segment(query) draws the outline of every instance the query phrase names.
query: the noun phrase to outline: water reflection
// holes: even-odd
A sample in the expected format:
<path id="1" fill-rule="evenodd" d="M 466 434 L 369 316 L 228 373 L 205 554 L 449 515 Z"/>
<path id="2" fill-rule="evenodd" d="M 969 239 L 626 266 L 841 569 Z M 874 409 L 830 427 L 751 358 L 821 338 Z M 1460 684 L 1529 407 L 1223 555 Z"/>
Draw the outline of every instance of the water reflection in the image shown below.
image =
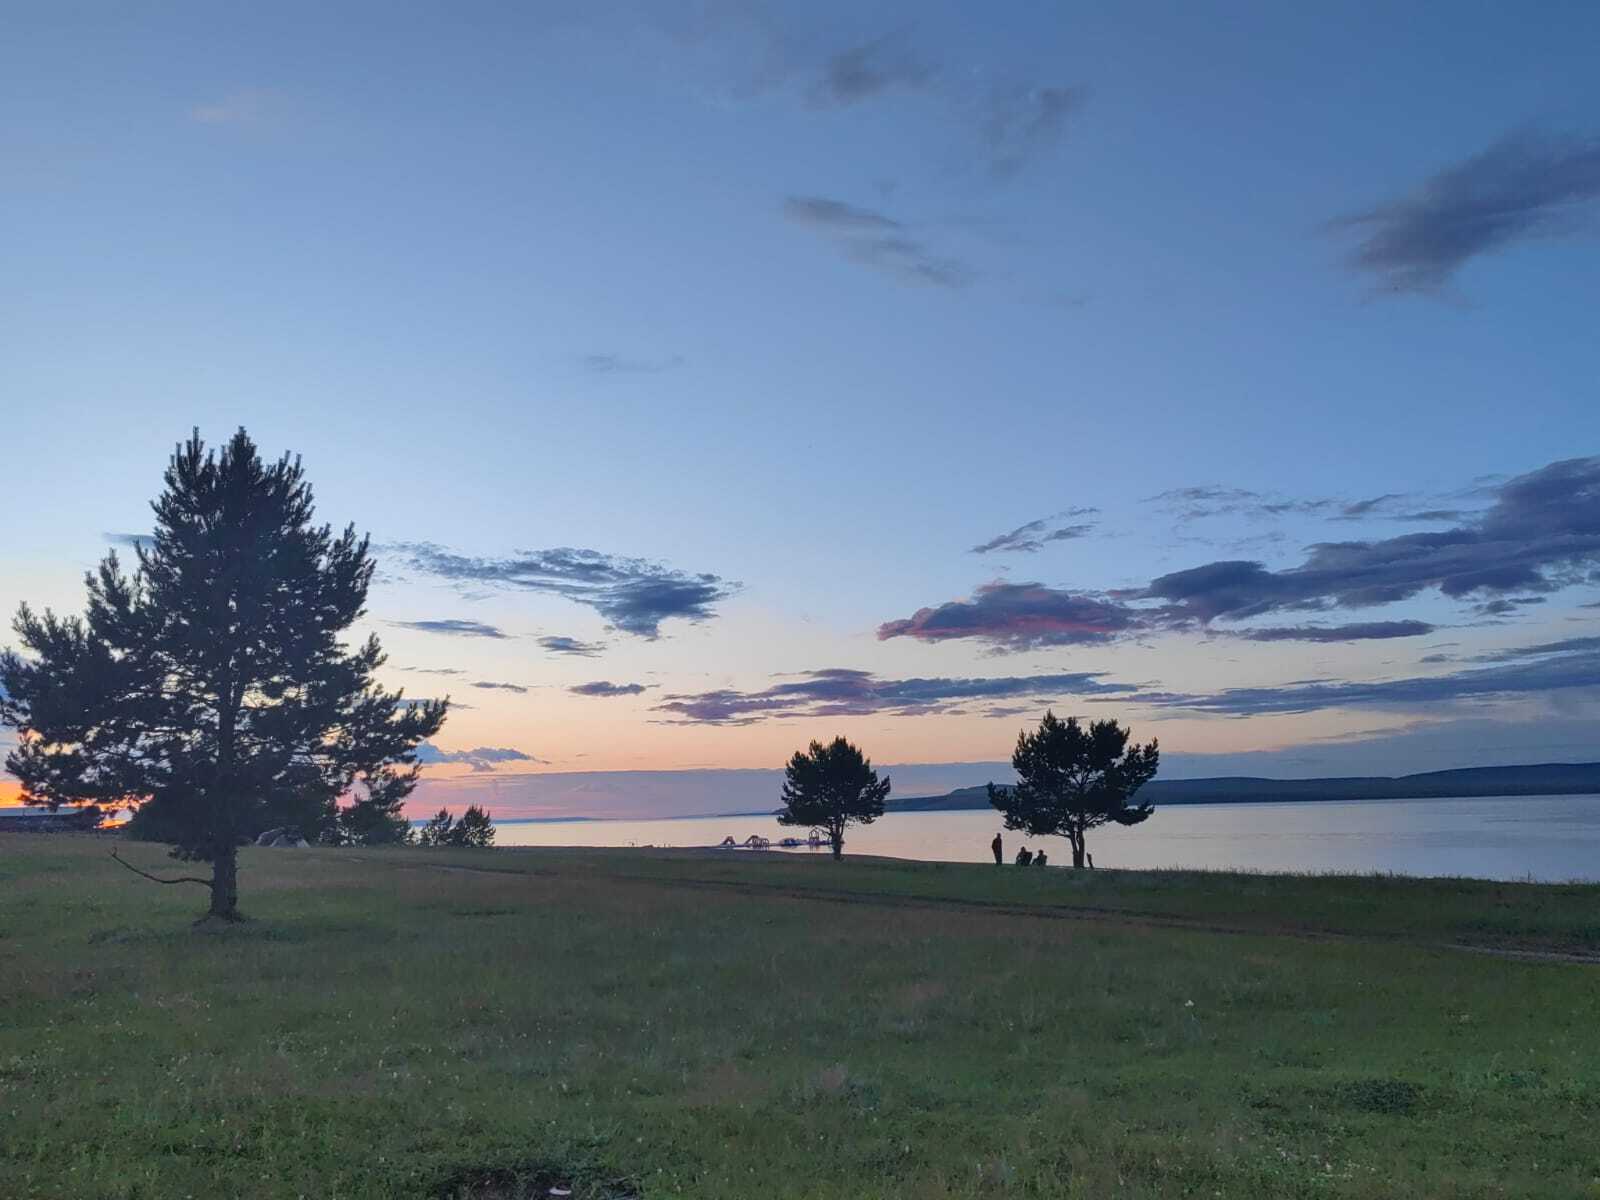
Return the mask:
<path id="1" fill-rule="evenodd" d="M 1499 879 L 1600 880 L 1600 796 L 1569 796 L 1266 804 L 1213 804 L 1162 807 L 1150 820 L 1131 828 L 1112 827 L 1092 833 L 1089 848 L 1099 867 L 1146 868 L 1175 867 L 1277 871 L 1391 872 L 1420 875 L 1460 875 Z M 756 833 L 773 841 L 773 853 L 818 853 L 811 850 L 780 851 L 777 840 L 803 832 L 781 827 L 769 816 L 636 821 L 499 822 L 498 845 L 639 846 L 679 847 L 713 846 L 730 836 L 739 842 Z M 1002 823 L 993 811 L 890 814 L 869 827 L 851 828 L 845 851 L 935 861 L 991 862 L 989 842 Z M 1052 863 L 1071 862 L 1065 839 L 1033 838 L 1007 831 L 1004 835 L 1007 862 L 1020 845 L 1047 849 Z"/>

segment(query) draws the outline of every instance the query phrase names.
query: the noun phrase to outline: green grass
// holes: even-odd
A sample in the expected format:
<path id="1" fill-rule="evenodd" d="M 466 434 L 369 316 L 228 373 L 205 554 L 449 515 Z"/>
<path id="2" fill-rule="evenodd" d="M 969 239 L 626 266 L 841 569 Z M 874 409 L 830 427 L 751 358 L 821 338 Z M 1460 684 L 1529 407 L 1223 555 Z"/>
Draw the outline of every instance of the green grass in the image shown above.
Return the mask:
<path id="1" fill-rule="evenodd" d="M 1600 956 L 1600 888 L 1371 878 L 1098 872 L 635 852 L 509 850 L 490 852 L 246 851 L 240 872 L 249 924 L 216 933 L 189 928 L 205 899 L 199 888 L 153 886 L 111 863 L 101 838 L 0 836 L 0 1197 L 529 1197 L 570 1182 L 578 1196 L 816 1197 L 1600 1196 L 1600 966 L 1465 954 L 1459 945 Z M 164 865 L 157 847 L 124 848 L 140 866 Z"/>

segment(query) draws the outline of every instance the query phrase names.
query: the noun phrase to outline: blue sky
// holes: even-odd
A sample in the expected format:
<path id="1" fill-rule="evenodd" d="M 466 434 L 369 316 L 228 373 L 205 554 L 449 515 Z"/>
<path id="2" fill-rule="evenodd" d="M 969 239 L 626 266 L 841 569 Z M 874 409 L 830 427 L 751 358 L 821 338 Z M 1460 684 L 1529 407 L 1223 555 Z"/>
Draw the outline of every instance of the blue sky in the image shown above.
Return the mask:
<path id="1" fill-rule="evenodd" d="M 1046 702 L 1160 733 L 1171 773 L 1401 771 L 1496 761 L 1595 758 L 1598 510 L 1595 302 L 1600 299 L 1600 16 L 1591 5 L 1328 6 L 819 5 L 110 5 L 15 5 L 0 53 L 0 387 L 14 516 L 0 545 L 0 603 L 79 604 L 79 577 L 116 535 L 140 532 L 170 446 L 196 424 L 214 442 L 244 424 L 267 451 L 302 454 L 328 520 L 357 522 L 385 549 L 370 615 L 408 692 L 464 700 L 441 738 L 433 791 L 494 783 L 503 806 L 716 809 L 727 790 L 707 775 L 707 804 L 653 798 L 629 772 L 773 767 L 808 738 L 845 731 L 882 763 L 979 763 L 928 776 L 926 787 L 981 781 Z M 1260 562 L 1232 607 L 1152 582 L 1208 564 Z M 1400 552 L 1415 568 L 1374 591 L 1340 581 Z M 1419 533 L 1458 548 L 1417 563 Z"/>

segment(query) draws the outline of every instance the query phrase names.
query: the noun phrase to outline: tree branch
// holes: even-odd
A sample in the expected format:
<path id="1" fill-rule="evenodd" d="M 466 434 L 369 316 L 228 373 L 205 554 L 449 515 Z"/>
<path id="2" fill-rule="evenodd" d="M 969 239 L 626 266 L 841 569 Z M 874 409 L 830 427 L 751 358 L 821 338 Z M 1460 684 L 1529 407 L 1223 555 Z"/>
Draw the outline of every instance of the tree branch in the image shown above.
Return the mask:
<path id="1" fill-rule="evenodd" d="M 195 883 L 210 888 L 213 882 L 199 877 L 185 876 L 168 879 L 161 878 L 134 866 L 125 860 L 121 859 L 115 848 L 109 853 L 113 859 L 129 870 L 149 880 L 162 884 Z"/>

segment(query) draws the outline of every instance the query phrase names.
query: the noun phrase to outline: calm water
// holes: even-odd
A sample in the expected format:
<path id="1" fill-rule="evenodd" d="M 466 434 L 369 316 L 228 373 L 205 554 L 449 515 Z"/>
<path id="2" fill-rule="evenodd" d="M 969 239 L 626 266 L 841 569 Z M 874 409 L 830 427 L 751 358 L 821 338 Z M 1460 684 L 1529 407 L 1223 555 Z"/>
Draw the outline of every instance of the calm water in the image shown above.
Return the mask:
<path id="1" fill-rule="evenodd" d="M 1170 867 L 1456 875 L 1503 879 L 1600 880 L 1600 796 L 1585 796 L 1169 806 L 1134 828 L 1111 827 L 1090 833 L 1089 849 L 1099 867 L 1146 868 Z M 770 817 L 718 817 L 675 820 L 497 823 L 497 845 L 638 846 L 679 847 L 712 846 L 730 834 L 739 841 L 756 832 L 773 840 L 805 831 L 784 829 Z M 848 832 L 845 851 L 935 861 L 990 861 L 989 841 L 1001 825 L 995 812 L 969 811 L 894 814 Z M 1004 833 L 1007 861 L 1021 844 L 1046 848 L 1052 863 L 1071 863 L 1065 840 Z"/>

